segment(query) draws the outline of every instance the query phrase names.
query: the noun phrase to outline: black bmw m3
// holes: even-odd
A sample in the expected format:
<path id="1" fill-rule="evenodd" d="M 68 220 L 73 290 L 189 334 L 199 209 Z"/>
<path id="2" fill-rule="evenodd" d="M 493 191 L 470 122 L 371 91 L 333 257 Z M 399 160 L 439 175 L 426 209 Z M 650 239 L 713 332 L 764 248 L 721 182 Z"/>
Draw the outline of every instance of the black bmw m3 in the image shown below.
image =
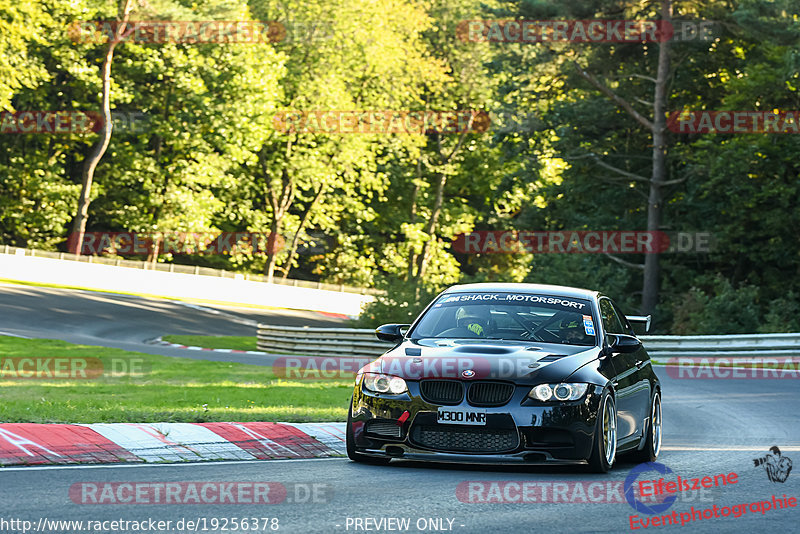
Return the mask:
<path id="1" fill-rule="evenodd" d="M 585 464 L 593 471 L 607 472 L 623 453 L 636 461 L 655 461 L 661 446 L 661 388 L 648 355 L 632 329 L 631 323 L 649 324 L 649 317 L 625 317 L 609 297 L 593 291 L 557 286 L 522 284 L 472 284 L 451 287 L 436 297 L 412 325 L 394 324 L 380 326 L 375 332 L 378 338 L 396 345 L 357 373 L 346 429 L 348 457 L 357 462 L 388 463 L 392 458 L 444 462 L 559 464 Z"/>

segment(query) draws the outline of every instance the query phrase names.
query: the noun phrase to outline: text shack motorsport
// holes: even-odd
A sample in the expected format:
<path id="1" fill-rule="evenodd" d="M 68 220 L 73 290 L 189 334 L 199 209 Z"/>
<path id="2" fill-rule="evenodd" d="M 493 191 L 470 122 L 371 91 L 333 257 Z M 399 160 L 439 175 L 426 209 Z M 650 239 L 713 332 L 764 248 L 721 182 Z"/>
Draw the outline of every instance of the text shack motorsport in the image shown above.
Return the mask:
<path id="1" fill-rule="evenodd" d="M 588 305 L 587 303 L 554 297 L 550 297 L 525 294 L 502 294 L 480 293 L 478 294 L 463 294 L 448 296 L 442 299 L 437 305 L 452 305 L 452 303 L 464 303 L 481 301 L 485 302 L 489 301 L 499 303 L 521 303 L 558 305 L 565 308 L 579 310 L 584 310 Z"/>

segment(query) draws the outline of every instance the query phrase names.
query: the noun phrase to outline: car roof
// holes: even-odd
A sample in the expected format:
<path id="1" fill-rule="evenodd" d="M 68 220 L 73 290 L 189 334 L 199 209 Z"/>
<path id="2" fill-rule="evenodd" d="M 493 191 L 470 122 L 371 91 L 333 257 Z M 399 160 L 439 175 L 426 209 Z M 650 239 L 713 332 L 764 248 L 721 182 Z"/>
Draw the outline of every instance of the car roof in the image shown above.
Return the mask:
<path id="1" fill-rule="evenodd" d="M 475 283 L 452 286 L 443 293 L 489 292 L 515 292 L 536 294 L 540 295 L 557 296 L 586 299 L 592 300 L 600 294 L 596 291 L 572 287 L 553 285 L 521 283 Z"/>

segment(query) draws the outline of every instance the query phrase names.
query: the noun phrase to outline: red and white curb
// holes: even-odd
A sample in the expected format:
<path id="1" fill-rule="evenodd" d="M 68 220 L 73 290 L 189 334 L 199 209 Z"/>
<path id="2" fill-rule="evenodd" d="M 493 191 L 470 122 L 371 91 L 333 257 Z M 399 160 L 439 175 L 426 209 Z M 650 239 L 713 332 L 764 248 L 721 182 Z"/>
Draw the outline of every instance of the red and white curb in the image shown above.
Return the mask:
<path id="1" fill-rule="evenodd" d="M 207 423 L 100 423 L 83 425 L 69 424 L 0 423 L 0 466 L 13 465 L 139 462 L 175 462 L 217 460 L 256 460 L 309 458 L 345 455 L 345 423 L 331 423 L 211 422 Z"/>
<path id="2" fill-rule="evenodd" d="M 174 348 L 202 351 L 209 351 L 223 353 L 236 353 L 256 355 L 267 355 L 268 353 L 261 351 L 249 351 L 233 349 L 215 349 L 196 346 L 188 346 L 180 344 L 172 343 L 165 341 L 159 337 L 149 342 L 161 346 L 166 346 Z"/>

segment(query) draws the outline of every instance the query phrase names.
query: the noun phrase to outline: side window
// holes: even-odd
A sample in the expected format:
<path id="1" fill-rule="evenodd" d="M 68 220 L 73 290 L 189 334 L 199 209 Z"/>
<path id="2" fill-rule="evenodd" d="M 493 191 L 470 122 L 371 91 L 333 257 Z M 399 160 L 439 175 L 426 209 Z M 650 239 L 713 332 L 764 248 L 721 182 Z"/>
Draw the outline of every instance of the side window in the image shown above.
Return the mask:
<path id="1" fill-rule="evenodd" d="M 625 315 L 621 312 L 619 308 L 616 304 L 612 302 L 613 308 L 621 321 L 623 328 L 622 332 L 631 335 L 636 335 L 630 323 L 627 319 Z"/>
<path id="2" fill-rule="evenodd" d="M 602 298 L 599 303 L 601 319 L 606 333 L 617 334 L 622 334 L 627 333 L 624 329 L 621 321 L 615 310 L 613 305 L 609 299 Z"/>
<path id="3" fill-rule="evenodd" d="M 502 310 L 499 310 L 491 313 L 491 319 L 494 323 L 496 328 L 506 329 L 521 330 L 520 325 L 513 320 L 507 312 Z"/>

